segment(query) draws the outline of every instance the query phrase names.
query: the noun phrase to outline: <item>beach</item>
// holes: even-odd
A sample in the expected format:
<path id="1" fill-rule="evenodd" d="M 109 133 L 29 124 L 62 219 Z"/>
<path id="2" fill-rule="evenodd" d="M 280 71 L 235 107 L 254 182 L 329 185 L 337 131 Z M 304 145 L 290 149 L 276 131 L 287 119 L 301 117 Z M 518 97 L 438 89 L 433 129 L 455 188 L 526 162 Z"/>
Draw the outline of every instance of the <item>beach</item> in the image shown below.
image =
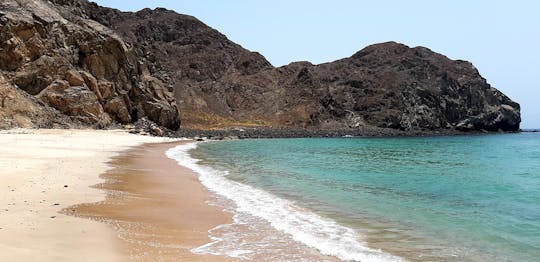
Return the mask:
<path id="1" fill-rule="evenodd" d="M 207 142 L 136 135 L 120 130 L 19 130 L 0 131 L 0 261 L 23 259 L 31 261 L 335 261 L 483 261 L 512 260 L 529 261 L 538 256 L 538 251 L 529 248 L 538 242 L 526 232 L 538 232 L 537 211 L 537 188 L 522 188 L 524 179 L 534 186 L 540 167 L 537 162 L 538 134 L 523 134 L 397 139 L 308 139 L 242 140 Z M 502 216 L 509 206 L 519 207 L 524 217 Z M 521 238 L 522 242 L 500 242 L 508 236 Z M 469 159 L 472 151 L 478 157 L 473 164 Z M 523 198 L 507 197 L 522 191 Z M 488 152 L 480 151 L 483 147 L 491 148 Z M 518 151 L 525 154 L 517 158 Z M 418 162 L 418 156 L 426 162 Z"/>
<path id="2" fill-rule="evenodd" d="M 190 250 L 211 241 L 207 231 L 219 225 L 232 222 L 232 214 L 223 212 L 220 208 L 206 204 L 215 197 L 200 184 L 195 173 L 187 168 L 180 166 L 173 160 L 166 157 L 164 152 L 168 149 L 177 145 L 193 142 L 191 141 L 179 142 L 146 144 L 124 152 L 114 158 L 111 163 L 113 168 L 101 176 L 107 181 L 97 187 L 108 192 L 105 200 L 98 202 L 75 205 L 64 210 L 64 212 L 78 216 L 99 220 L 113 227 L 124 244 L 124 250 L 130 260 L 141 261 L 233 261 L 233 259 L 221 256 L 203 256 L 194 254 Z"/>
<path id="3" fill-rule="evenodd" d="M 182 257 L 193 261 L 202 260 L 209 261 L 209 257 L 196 257 L 188 250 L 209 241 L 206 231 L 217 225 L 228 221 L 230 217 L 219 209 L 208 206 L 205 202 L 211 195 L 198 183 L 193 175 L 177 176 L 183 172 L 190 171 L 179 169 L 174 161 L 167 162 L 163 151 L 172 144 L 156 144 L 140 147 L 144 144 L 170 142 L 170 139 L 129 134 L 124 131 L 68 130 L 20 130 L 0 131 L 0 205 L 0 260 L 8 261 L 14 258 L 33 261 L 124 261 L 162 253 L 160 248 L 146 249 L 142 246 L 153 246 L 149 243 L 140 244 L 141 239 L 131 240 L 127 230 L 122 230 L 121 225 L 141 225 L 144 230 L 151 230 L 151 240 L 155 247 L 167 246 L 165 238 Z M 111 191 L 107 179 L 118 174 L 115 163 L 127 163 L 128 174 L 139 174 L 129 181 L 116 180 L 118 190 Z M 160 166 L 155 171 L 163 176 L 151 183 L 143 176 L 151 167 Z M 156 154 L 155 158 L 147 157 L 133 161 L 129 159 L 146 150 Z M 138 199 L 133 205 L 115 206 L 118 196 L 124 201 L 129 198 Z M 131 152 L 135 155 L 122 157 L 120 153 L 135 147 L 139 149 Z M 160 230 L 168 232 L 161 238 L 156 235 Z M 179 184 L 183 184 L 182 190 L 172 189 Z M 130 231 L 140 236 L 141 231 Z M 176 239 L 166 238 L 174 234 Z M 175 194 L 175 199 L 166 197 Z M 169 254 L 164 254 L 165 258 L 170 258 Z M 175 171 L 167 170 L 174 166 Z M 152 185 L 143 187 L 139 185 Z"/>

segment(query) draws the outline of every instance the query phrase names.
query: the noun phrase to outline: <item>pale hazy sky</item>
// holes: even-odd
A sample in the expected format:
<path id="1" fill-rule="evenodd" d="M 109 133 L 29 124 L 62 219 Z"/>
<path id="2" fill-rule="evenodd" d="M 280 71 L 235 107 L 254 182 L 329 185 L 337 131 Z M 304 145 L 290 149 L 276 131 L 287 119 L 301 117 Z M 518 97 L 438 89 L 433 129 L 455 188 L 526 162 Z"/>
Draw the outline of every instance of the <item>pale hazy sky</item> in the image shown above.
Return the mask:
<path id="1" fill-rule="evenodd" d="M 471 61 L 491 84 L 522 105 L 522 128 L 540 128 L 540 1 L 456 0 L 361 1 L 357 0 L 277 0 L 267 1 L 245 0 L 143 0 L 134 1 L 118 0 L 96 0 L 98 4 L 126 11 L 136 11 L 146 7 L 163 7 L 194 16 L 223 33 L 231 40 L 250 50 L 260 52 L 276 67 L 295 61 L 305 60 L 314 63 L 328 62 L 349 56 L 368 45 L 380 42 L 395 41 L 412 46 L 425 46 L 451 58 Z"/>

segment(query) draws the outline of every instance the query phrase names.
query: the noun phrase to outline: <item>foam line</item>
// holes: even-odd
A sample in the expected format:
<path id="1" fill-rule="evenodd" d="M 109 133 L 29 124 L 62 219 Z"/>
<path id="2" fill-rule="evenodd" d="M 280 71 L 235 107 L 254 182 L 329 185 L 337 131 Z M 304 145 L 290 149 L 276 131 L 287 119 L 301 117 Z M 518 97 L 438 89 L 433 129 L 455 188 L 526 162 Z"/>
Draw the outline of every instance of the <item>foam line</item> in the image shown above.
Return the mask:
<path id="1" fill-rule="evenodd" d="M 353 229 L 343 226 L 328 218 L 322 217 L 314 213 L 296 206 L 293 201 L 280 198 L 263 190 L 227 179 L 227 172 L 219 171 L 207 166 L 199 165 L 198 160 L 191 157 L 189 151 L 197 147 L 197 143 L 189 143 L 167 150 L 166 155 L 170 158 L 175 160 L 181 165 L 187 167 L 199 174 L 199 179 L 204 186 L 215 193 L 233 201 L 236 205 L 234 212 L 238 214 L 245 213 L 261 218 L 267 221 L 276 229 L 292 236 L 294 240 L 316 249 L 325 255 L 333 256 L 346 261 L 403 261 L 403 259 L 384 252 L 367 247 Z"/>

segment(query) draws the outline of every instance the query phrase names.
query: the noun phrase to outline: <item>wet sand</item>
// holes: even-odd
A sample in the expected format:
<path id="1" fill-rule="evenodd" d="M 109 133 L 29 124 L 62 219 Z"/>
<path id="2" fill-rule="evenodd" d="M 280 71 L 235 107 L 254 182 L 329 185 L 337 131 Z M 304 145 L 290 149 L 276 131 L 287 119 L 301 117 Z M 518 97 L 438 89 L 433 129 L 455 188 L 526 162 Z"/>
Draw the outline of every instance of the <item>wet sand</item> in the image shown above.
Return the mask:
<path id="1" fill-rule="evenodd" d="M 107 181 L 93 187 L 108 191 L 106 199 L 99 202 L 75 205 L 64 209 L 63 213 L 88 218 L 106 223 L 114 228 L 121 240 L 120 244 L 125 256 L 131 260 L 174 261 L 234 261 L 233 258 L 223 256 L 201 255 L 194 254 L 189 250 L 211 241 L 207 234 L 209 230 L 219 225 L 232 222 L 232 214 L 224 212 L 219 207 L 207 205 L 207 201 L 211 200 L 215 197 L 201 185 L 194 172 L 178 165 L 175 161 L 165 156 L 165 150 L 184 142 L 148 144 L 127 151 L 116 157 L 110 163 L 114 168 L 100 176 Z"/>

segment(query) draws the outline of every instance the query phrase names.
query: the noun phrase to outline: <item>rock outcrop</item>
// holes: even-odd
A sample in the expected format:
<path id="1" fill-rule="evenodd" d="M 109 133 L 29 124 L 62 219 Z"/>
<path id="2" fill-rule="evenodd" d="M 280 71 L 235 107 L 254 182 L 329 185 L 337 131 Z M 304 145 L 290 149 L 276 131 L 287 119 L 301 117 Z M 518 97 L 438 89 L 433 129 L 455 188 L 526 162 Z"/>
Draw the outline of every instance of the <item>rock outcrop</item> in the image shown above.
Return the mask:
<path id="1" fill-rule="evenodd" d="M 423 47 L 410 48 L 404 45 L 392 42 L 368 46 L 351 57 L 334 62 L 315 66 L 304 66 L 293 68 L 294 73 L 286 79 L 289 85 L 306 90 L 314 90 L 315 94 L 312 99 L 316 105 L 316 113 L 311 113 L 310 118 L 315 120 L 315 124 L 329 125 L 344 124 L 353 127 L 368 125 L 404 130 L 430 130 L 447 129 L 496 131 L 501 130 L 518 130 L 520 121 L 519 105 L 488 84 L 471 63 L 459 60 L 454 61 Z M 281 69 L 290 70 L 290 66 Z"/>
<path id="2" fill-rule="evenodd" d="M 154 10 L 146 9 L 133 13 L 102 7 L 84 0 L 61 0 L 37 1 L 7 0 L 0 4 L 0 68 L 9 86 L 22 90 L 54 115 L 65 115 L 77 123 L 105 126 L 113 122 L 129 123 L 145 117 L 157 124 L 175 129 L 179 125 L 178 107 L 183 126 L 198 129 L 234 127 L 288 127 L 292 129 L 331 130 L 364 130 L 368 128 L 396 130 L 406 132 L 448 130 L 473 131 L 514 131 L 520 128 L 520 106 L 486 82 L 471 63 L 459 60 L 452 60 L 423 47 L 410 47 L 394 42 L 377 44 L 365 48 L 350 57 L 329 63 L 314 65 L 308 62 L 296 62 L 276 69 L 259 53 L 249 51 L 234 43 L 222 34 L 193 17 L 160 8 Z"/>
<path id="3" fill-rule="evenodd" d="M 114 122 L 125 124 L 146 117 L 165 127 L 176 129 L 179 125 L 178 109 L 171 92 L 163 83 L 148 73 L 147 62 L 139 55 L 140 51 L 122 40 L 116 33 L 95 21 L 79 15 L 72 10 L 61 5 L 54 5 L 47 1 L 4 0 L 0 4 L 0 74 L 4 79 L 2 88 L 12 93 L 24 91 L 29 99 L 24 101 L 33 105 L 19 109 L 27 112 L 16 114 L 12 109 L 22 103 L 21 99 L 10 99 L 0 110 L 3 111 L 1 122 L 3 127 L 40 127 L 44 122 L 55 123 L 61 119 L 63 127 L 82 126 L 105 127 Z M 45 112 L 46 120 L 39 117 L 31 117 L 36 111 Z"/>
<path id="4" fill-rule="evenodd" d="M 350 57 L 326 64 L 314 65 L 308 62 L 298 62 L 275 69 L 262 55 L 247 50 L 229 40 L 223 35 L 193 17 L 179 14 L 165 9 L 145 9 L 135 13 L 120 12 L 116 10 L 92 6 L 86 8 L 85 15 L 111 28 L 143 50 L 154 74 L 173 88 L 185 126 L 199 128 L 238 126 L 286 126 L 319 129 L 354 128 L 370 126 L 403 130 L 434 130 L 449 129 L 464 130 L 513 131 L 519 129 L 520 118 L 519 105 L 488 84 L 471 63 L 459 60 L 455 61 L 423 47 L 412 48 L 393 42 L 378 44 L 367 47 Z"/>

